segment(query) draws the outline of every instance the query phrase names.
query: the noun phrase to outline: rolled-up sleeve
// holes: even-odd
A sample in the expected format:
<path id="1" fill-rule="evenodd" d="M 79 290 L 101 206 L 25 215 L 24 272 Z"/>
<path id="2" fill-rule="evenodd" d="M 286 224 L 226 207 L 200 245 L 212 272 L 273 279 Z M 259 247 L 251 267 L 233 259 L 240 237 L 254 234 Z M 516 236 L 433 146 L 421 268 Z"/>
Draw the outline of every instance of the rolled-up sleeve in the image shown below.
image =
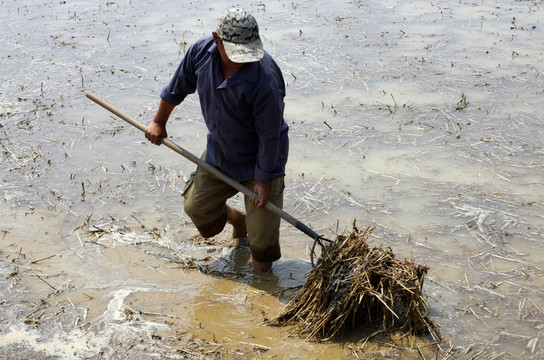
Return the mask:
<path id="1" fill-rule="evenodd" d="M 163 88 L 160 95 L 161 99 L 172 105 L 177 106 L 184 100 L 186 96 L 195 92 L 196 90 L 196 83 L 197 79 L 194 68 L 194 53 L 196 52 L 195 45 L 192 45 L 189 49 L 173 75 L 168 85 Z"/>

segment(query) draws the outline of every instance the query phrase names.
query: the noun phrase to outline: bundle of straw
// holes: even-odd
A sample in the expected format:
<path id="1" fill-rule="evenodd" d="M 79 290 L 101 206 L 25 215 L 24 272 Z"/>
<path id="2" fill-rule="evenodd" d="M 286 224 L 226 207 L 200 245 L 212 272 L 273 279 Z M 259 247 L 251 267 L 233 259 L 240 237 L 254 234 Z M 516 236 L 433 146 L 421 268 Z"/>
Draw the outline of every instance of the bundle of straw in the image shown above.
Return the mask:
<path id="1" fill-rule="evenodd" d="M 369 228 L 359 232 L 354 223 L 352 232 L 347 236 L 341 235 L 327 246 L 299 292 L 286 306 L 280 315 L 271 320 L 271 324 L 280 325 L 295 324 L 294 330 L 300 335 L 328 339 L 342 334 L 347 330 L 361 327 L 375 322 L 381 318 L 384 331 L 395 327 L 415 335 L 430 334 L 438 338 L 436 323 L 429 316 L 426 301 L 422 291 L 424 277 L 428 269 L 426 266 L 416 265 L 411 261 L 398 261 L 390 248 L 376 247 L 372 248 L 368 247 L 368 238 L 373 229 Z"/>

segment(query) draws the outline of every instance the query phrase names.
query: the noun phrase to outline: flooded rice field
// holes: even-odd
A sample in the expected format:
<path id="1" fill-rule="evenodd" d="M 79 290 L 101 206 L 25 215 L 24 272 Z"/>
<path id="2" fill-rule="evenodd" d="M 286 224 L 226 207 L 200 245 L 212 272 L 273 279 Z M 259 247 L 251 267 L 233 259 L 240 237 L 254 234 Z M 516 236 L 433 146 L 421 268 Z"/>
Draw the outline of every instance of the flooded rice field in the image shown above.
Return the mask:
<path id="1" fill-rule="evenodd" d="M 277 1 L 265 2 L 189 1 L 181 2 L 130 0 L 100 2 L 85 0 L 62 1 L 0 0 L 0 154 L 0 358 L 4 359 L 247 359 L 403 358 L 412 359 L 544 359 L 544 109 L 544 5 L 539 1 L 376 1 Z M 230 243 L 228 230 L 213 239 L 200 239 L 183 210 L 181 191 L 194 165 L 163 146 L 151 146 L 140 133 L 84 97 L 89 90 L 146 124 L 152 119 L 161 92 L 190 43 L 213 31 L 218 15 L 229 6 L 245 6 L 257 17 L 265 47 L 282 68 L 287 86 L 286 111 L 291 143 L 285 190 L 285 210 L 330 239 L 356 225 L 375 227 L 370 240 L 376 245 L 390 246 L 398 257 L 429 266 L 424 289 L 432 315 L 444 340 L 379 333 L 379 328 L 361 329 L 333 342 L 316 342 L 289 336 L 289 329 L 266 326 L 266 320 L 278 314 L 305 281 L 312 240 L 285 222 L 281 227 L 283 256 L 266 275 L 252 273 L 247 248 Z M 195 95 L 177 108 L 168 126 L 171 140 L 198 155 L 204 150 L 206 132 Z M 240 195 L 231 204 L 242 207 Z"/>

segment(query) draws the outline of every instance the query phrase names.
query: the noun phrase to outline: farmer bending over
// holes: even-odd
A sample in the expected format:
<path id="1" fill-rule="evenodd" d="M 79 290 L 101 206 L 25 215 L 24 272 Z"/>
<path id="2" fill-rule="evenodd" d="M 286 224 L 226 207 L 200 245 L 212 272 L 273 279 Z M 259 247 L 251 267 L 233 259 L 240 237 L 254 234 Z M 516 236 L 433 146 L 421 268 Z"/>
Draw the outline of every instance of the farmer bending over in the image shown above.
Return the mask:
<path id="1" fill-rule="evenodd" d="M 279 238 L 280 218 L 263 207 L 269 201 L 282 208 L 285 170 L 288 153 L 288 127 L 283 118 L 285 86 L 281 71 L 270 55 L 264 51 L 255 17 L 243 9 L 229 9 L 220 16 L 217 26 L 217 31 L 200 39 L 189 48 L 169 84 L 162 90 L 160 103 L 153 120 L 146 128 L 146 139 L 159 146 L 162 138 L 167 137 L 166 124 L 173 109 L 183 101 L 187 95 L 197 91 L 204 120 L 208 129 L 206 150 L 203 157 L 207 162 L 235 180 L 255 191 L 259 198 L 244 197 L 247 216 L 242 212 L 226 204 L 227 199 L 235 195 L 238 191 L 200 167 L 193 173 L 184 190 L 184 209 L 203 237 L 211 237 L 221 232 L 227 222 L 233 226 L 233 239 L 248 236 L 253 268 L 258 271 L 269 271 L 273 262 L 281 257 Z"/>

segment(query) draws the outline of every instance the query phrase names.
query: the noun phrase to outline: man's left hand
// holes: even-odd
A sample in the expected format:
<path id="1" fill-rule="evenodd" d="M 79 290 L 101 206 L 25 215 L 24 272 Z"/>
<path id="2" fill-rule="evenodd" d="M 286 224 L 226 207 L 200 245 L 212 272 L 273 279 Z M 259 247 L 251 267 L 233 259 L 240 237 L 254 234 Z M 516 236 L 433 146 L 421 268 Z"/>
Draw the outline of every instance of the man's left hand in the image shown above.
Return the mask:
<path id="1" fill-rule="evenodd" d="M 255 185 L 254 192 L 259 196 L 258 200 L 257 198 L 251 198 L 251 201 L 259 208 L 263 208 L 266 204 L 271 198 L 270 188 L 270 184 L 268 184 L 257 182 L 256 187 Z"/>

